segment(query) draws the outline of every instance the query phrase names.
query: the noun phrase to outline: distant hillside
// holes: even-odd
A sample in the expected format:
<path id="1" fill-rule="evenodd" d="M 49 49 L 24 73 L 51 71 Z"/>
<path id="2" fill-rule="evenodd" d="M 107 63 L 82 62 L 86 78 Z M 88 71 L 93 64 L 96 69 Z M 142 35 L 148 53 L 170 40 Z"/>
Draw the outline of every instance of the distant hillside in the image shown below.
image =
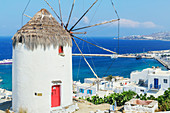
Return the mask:
<path id="1" fill-rule="evenodd" d="M 128 40 L 159 40 L 170 41 L 170 32 L 157 32 L 159 33 L 154 33 L 150 35 L 134 35 L 122 37 L 119 39 Z"/>

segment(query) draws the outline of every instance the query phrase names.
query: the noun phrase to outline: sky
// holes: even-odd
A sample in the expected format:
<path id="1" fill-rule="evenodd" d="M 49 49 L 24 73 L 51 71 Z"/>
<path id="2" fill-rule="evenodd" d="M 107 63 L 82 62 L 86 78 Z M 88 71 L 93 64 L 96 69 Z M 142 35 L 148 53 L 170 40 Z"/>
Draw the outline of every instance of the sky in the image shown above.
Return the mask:
<path id="1" fill-rule="evenodd" d="M 145 35 L 154 33 L 159 32 L 170 31 L 170 16 L 169 12 L 170 10 L 169 3 L 170 5 L 170 0 L 113 0 L 115 6 L 120 18 L 120 36 L 139 35 Z M 22 26 L 22 14 L 29 0 L 0 0 L 0 36 L 13 36 Z M 110 0 L 99 0 L 94 6 L 85 16 L 75 28 L 77 28 L 112 20 L 113 19 L 118 19 L 111 4 Z M 83 32 L 87 32 L 86 36 L 103 37 L 103 36 L 108 37 L 117 37 L 118 26 L 117 22 L 113 22 L 115 23 L 108 24 L 87 29 L 81 30 L 79 31 Z M 75 5 L 69 26 L 69 28 L 75 24 L 75 23 L 91 5 L 95 0 L 75 0 Z M 31 0 L 31 1 L 24 14 L 28 15 L 32 17 L 37 13 L 40 9 L 45 8 L 50 11 L 51 14 L 59 21 L 53 12 L 45 2 L 44 0 Z M 63 22 L 66 24 L 68 19 L 68 15 L 69 15 L 73 0 L 61 0 L 61 6 Z M 47 0 L 57 13 L 59 16 L 58 0 Z M 24 16 L 23 19 L 23 25 L 27 23 L 31 19 Z M 83 36 L 85 35 L 81 35 L 79 36 Z"/>

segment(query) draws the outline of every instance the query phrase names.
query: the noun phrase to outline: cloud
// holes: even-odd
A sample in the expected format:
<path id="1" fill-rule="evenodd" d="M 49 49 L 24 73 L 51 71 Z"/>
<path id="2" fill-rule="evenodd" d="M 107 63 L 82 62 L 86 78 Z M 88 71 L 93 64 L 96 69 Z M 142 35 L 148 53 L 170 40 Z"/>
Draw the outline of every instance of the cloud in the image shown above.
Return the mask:
<path id="1" fill-rule="evenodd" d="M 140 22 L 127 19 L 121 19 L 120 21 L 120 25 L 121 27 L 130 28 L 154 28 L 159 27 L 157 25 L 150 21 L 144 22 Z M 114 23 L 111 25 L 114 26 L 118 24 Z"/>
<path id="2" fill-rule="evenodd" d="M 159 27 L 157 25 L 152 22 L 146 22 L 142 23 L 143 26 L 147 28 L 152 28 Z"/>
<path id="3" fill-rule="evenodd" d="M 79 23 L 80 26 L 86 25 L 90 23 L 89 18 L 86 16 L 85 15 Z M 80 19 L 77 17 L 73 17 L 70 22 L 70 25 L 74 24 L 73 25 Z"/>
<path id="4" fill-rule="evenodd" d="M 74 22 L 78 21 L 79 18 L 75 17 L 73 17 L 72 21 Z"/>
<path id="5" fill-rule="evenodd" d="M 89 19 L 86 15 L 83 19 L 83 21 L 85 24 L 89 24 Z"/>

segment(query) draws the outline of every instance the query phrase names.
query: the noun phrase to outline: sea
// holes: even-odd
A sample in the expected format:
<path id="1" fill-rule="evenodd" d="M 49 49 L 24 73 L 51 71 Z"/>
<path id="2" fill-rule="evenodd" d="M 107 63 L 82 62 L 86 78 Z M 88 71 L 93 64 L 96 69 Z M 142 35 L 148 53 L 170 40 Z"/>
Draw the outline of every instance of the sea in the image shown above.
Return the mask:
<path id="1" fill-rule="evenodd" d="M 90 64 L 96 73 L 99 77 L 104 77 L 110 75 L 117 76 L 121 76 L 126 78 L 130 78 L 130 73 L 133 71 L 140 70 L 138 71 L 154 66 L 158 66 L 162 68 L 164 70 L 166 70 L 166 68 L 160 64 L 160 63 L 153 59 L 143 59 L 137 60 L 134 58 L 122 58 L 112 59 L 109 57 L 86 57 L 87 60 Z M 86 40 L 94 44 L 98 45 L 116 52 L 120 54 L 124 54 L 135 53 L 135 54 L 149 51 L 160 50 L 165 50 L 170 49 L 170 41 L 147 40 L 116 40 L 111 37 L 82 37 L 82 39 Z M 84 78 L 95 78 L 95 77 L 87 65 L 82 57 L 83 56 L 73 56 L 72 59 L 73 65 L 72 63 L 73 71 L 73 80 L 75 81 L 79 81 L 84 82 Z M 0 88 L 3 88 L 11 91 L 12 89 L 12 65 L 0 65 L 0 78 L 4 81 L 0 82 Z M 0 39 L 0 60 L 7 59 L 12 59 L 12 43 L 11 36 L 1 36 Z M 98 54 L 110 54 L 109 52 L 105 51 L 87 43 L 76 39 L 77 42 L 83 53 Z M 74 43 L 73 46 L 72 52 L 75 53 L 80 53 Z"/>

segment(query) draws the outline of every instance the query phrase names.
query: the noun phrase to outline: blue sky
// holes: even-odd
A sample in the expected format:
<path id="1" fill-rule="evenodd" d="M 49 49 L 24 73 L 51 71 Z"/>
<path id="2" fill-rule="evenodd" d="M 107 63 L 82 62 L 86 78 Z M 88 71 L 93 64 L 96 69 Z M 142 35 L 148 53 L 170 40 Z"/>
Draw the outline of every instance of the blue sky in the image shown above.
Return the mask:
<path id="1" fill-rule="evenodd" d="M 170 0 L 113 0 L 116 8 L 118 12 L 121 19 L 120 30 L 120 36 L 136 35 L 140 35 L 149 34 L 156 32 L 165 31 L 170 31 L 170 16 L 169 12 L 170 10 L 169 3 L 170 5 Z M 21 27 L 21 23 L 22 13 L 28 1 L 29 0 L 0 0 L 0 36 L 13 36 Z M 75 27 L 80 27 L 102 22 L 114 19 L 118 19 L 117 18 L 111 5 L 110 0 L 98 0 L 98 2 L 79 24 Z M 95 27 L 90 29 L 85 29 L 81 31 L 87 31 L 87 36 L 112 36 L 112 37 L 117 35 L 117 22 L 105 25 L 99 27 Z M 73 26 L 76 21 L 95 0 L 76 0 L 74 11 L 71 19 L 70 28 L 72 24 Z M 42 8 L 45 8 L 51 12 L 54 17 L 56 17 L 52 11 L 43 0 L 31 0 L 31 1 L 25 13 L 26 14 L 32 16 Z M 73 0 L 61 0 L 63 20 L 66 24 Z M 58 6 L 58 0 L 47 0 L 51 4 L 59 15 Z M 24 16 L 24 25 L 30 19 Z"/>

